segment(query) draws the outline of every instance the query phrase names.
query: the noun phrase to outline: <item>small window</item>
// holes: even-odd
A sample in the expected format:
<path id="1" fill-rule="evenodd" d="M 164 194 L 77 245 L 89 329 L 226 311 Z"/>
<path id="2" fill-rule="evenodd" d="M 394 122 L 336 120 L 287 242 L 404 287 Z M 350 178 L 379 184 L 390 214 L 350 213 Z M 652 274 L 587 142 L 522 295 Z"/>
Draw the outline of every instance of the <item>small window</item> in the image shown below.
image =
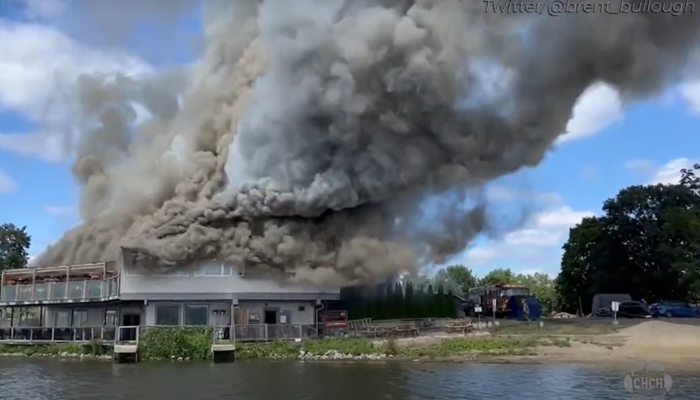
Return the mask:
<path id="1" fill-rule="evenodd" d="M 180 305 L 162 305 L 160 306 L 156 306 L 156 325 L 163 326 L 167 326 L 180 325 Z"/>
<path id="2" fill-rule="evenodd" d="M 208 318 L 209 314 L 208 310 L 208 306 L 204 305 L 185 305 L 185 325 L 191 326 L 200 325 L 208 325 Z"/>
<path id="3" fill-rule="evenodd" d="M 305 306 L 298 306 L 298 311 L 305 311 Z"/>
<path id="4" fill-rule="evenodd" d="M 206 276 L 220 276 L 224 275 L 223 270 L 223 263 L 207 263 L 198 267 L 195 272 L 195 276 L 199 277 Z"/>
<path id="5" fill-rule="evenodd" d="M 87 326 L 88 322 L 88 314 L 87 310 L 74 310 L 73 313 L 73 327 L 83 327 Z"/>

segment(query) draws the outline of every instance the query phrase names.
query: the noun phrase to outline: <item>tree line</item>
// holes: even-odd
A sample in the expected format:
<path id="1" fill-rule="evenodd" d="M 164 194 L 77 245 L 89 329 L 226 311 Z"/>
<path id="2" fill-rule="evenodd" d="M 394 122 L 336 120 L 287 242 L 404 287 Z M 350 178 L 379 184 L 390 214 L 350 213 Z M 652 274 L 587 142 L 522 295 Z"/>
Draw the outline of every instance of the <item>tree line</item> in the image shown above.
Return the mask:
<path id="1" fill-rule="evenodd" d="M 434 290 L 433 285 L 429 284 L 425 287 L 416 286 L 410 281 L 405 283 L 399 282 L 380 285 L 372 288 L 362 287 L 349 287 L 341 289 L 341 300 L 345 303 L 350 319 L 372 318 L 377 319 L 400 319 L 437 317 L 435 318 L 452 318 L 456 316 L 456 308 L 453 296 L 441 286 Z"/>
<path id="2" fill-rule="evenodd" d="M 696 164 L 691 168 L 681 170 L 678 184 L 632 186 L 623 189 L 614 197 L 603 202 L 602 215 L 583 219 L 581 223 L 570 229 L 568 240 L 564 245 L 560 273 L 556 280 L 556 293 L 559 304 L 564 311 L 591 313 L 592 298 L 597 293 L 619 293 L 630 294 L 634 300 L 644 300 L 648 303 L 659 301 L 681 301 L 695 303 L 700 302 L 700 180 L 696 174 L 700 166 Z"/>

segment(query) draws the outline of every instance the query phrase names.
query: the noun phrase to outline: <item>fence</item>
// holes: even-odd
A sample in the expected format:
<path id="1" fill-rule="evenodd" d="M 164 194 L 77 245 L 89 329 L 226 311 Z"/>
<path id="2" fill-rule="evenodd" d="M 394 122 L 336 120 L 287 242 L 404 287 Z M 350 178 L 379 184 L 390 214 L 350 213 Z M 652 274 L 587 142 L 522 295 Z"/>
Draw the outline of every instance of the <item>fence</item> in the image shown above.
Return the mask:
<path id="1" fill-rule="evenodd" d="M 117 327 L 101 326 L 103 327 L 12 327 L 0 328 L 0 342 L 41 344 L 44 343 L 68 343 L 72 342 L 83 343 L 87 343 L 96 340 L 108 342 L 114 341 Z"/>
<path id="2" fill-rule="evenodd" d="M 102 299 L 114 297 L 118 295 L 118 277 L 113 277 L 102 280 L 88 280 L 61 282 L 54 282 L 30 284 L 6 285 L 2 286 L 0 293 L 0 301 L 5 302 L 30 301 L 76 300 L 97 299 Z"/>

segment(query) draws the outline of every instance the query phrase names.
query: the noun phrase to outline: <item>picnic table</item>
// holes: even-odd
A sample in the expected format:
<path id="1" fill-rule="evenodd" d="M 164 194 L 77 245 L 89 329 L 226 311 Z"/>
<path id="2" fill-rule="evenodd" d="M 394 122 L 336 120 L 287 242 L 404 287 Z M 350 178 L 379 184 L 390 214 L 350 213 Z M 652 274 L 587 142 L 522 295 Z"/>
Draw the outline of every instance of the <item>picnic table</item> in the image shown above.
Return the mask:
<path id="1" fill-rule="evenodd" d="M 444 326 L 445 331 L 448 333 L 467 333 L 473 331 L 473 325 L 470 320 L 462 320 L 458 321 L 454 321 L 449 323 Z"/>
<path id="2" fill-rule="evenodd" d="M 418 336 L 419 334 L 419 330 L 416 326 L 415 324 L 411 323 L 409 324 L 402 324 L 398 325 L 393 329 L 393 333 L 397 336 Z"/>

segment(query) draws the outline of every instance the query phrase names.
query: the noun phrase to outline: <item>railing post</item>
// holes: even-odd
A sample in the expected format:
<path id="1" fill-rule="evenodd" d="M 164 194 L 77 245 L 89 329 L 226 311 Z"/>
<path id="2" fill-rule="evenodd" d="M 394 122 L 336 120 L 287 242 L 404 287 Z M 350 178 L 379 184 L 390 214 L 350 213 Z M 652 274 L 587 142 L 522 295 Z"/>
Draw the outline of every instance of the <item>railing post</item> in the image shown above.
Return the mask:
<path id="1" fill-rule="evenodd" d="M 51 330 L 51 340 L 52 342 L 55 341 L 55 327 L 52 327 Z"/>
<path id="2" fill-rule="evenodd" d="M 87 296 L 86 297 L 87 285 L 88 280 L 83 280 L 83 284 L 82 295 L 81 299 L 85 299 Z"/>
<path id="3" fill-rule="evenodd" d="M 269 336 L 267 335 L 269 335 L 268 328 L 268 324 L 264 324 L 264 340 L 268 340 Z"/>

